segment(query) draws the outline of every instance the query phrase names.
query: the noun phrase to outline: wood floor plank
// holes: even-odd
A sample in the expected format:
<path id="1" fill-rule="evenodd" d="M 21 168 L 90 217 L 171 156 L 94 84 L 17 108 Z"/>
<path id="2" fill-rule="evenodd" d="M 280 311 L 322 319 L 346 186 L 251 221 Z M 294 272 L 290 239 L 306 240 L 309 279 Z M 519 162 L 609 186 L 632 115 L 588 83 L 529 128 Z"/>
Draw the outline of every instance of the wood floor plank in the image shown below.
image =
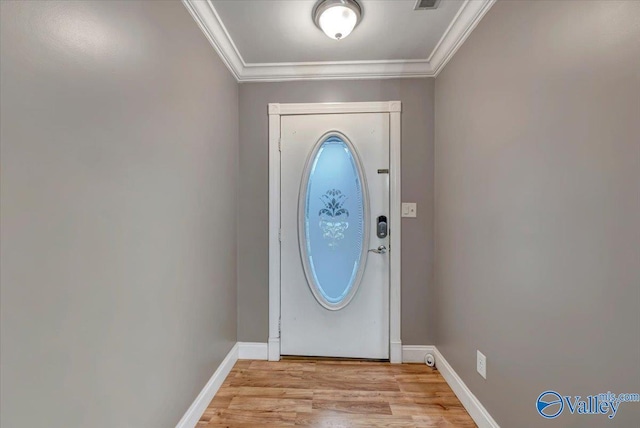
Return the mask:
<path id="1" fill-rule="evenodd" d="M 401 391 L 406 392 L 424 393 L 437 392 L 450 391 L 450 388 L 446 382 L 433 382 L 429 383 L 421 382 L 398 382 L 398 385 Z"/>
<path id="2" fill-rule="evenodd" d="M 279 412 L 310 412 L 312 409 L 312 400 L 300 399 L 278 398 L 269 398 L 245 396 L 233 397 L 228 408 L 234 410 L 256 411 Z"/>
<path id="3" fill-rule="evenodd" d="M 378 365 L 367 364 L 369 365 L 345 364 L 341 365 L 327 364 L 325 362 L 316 364 L 315 371 L 318 372 L 334 372 L 338 371 L 344 374 L 351 374 L 353 373 L 361 375 L 365 373 L 372 373 L 370 374 L 382 373 L 386 375 L 398 375 L 425 374 L 424 370 L 421 371 L 412 364 L 396 364 L 392 365 L 387 363 L 387 366 L 381 365 L 386 363 L 375 363 Z M 426 373 L 438 373 L 434 371 Z"/>
<path id="4" fill-rule="evenodd" d="M 450 417 L 440 416 L 411 416 L 414 422 L 416 427 L 425 428 L 465 428 L 475 428 L 478 426 L 467 416 L 467 418 Z"/>
<path id="5" fill-rule="evenodd" d="M 236 387 L 230 386 L 225 388 L 221 388 L 216 396 L 229 397 L 241 396 L 270 397 L 297 399 L 313 399 L 314 391 L 310 389 L 290 388 L 264 387 Z"/>
<path id="6" fill-rule="evenodd" d="M 220 425 L 230 427 L 252 426 L 254 427 L 268 425 L 287 426 L 291 426 L 295 425 L 296 413 L 288 411 L 284 412 L 279 412 L 261 411 L 257 410 L 251 411 L 232 409 L 224 409 L 216 411 L 216 413 L 205 426 L 208 428 L 212 426 Z"/>
<path id="7" fill-rule="evenodd" d="M 238 360 L 234 365 L 233 369 L 236 370 L 245 368 L 249 368 L 254 361 L 252 360 Z"/>
<path id="8" fill-rule="evenodd" d="M 403 397 L 403 393 L 399 391 L 371 391 L 349 390 L 313 390 L 313 400 L 320 400 L 351 401 L 390 402 L 399 399 Z"/>
<path id="9" fill-rule="evenodd" d="M 210 403 L 207 410 L 212 409 L 223 409 L 228 408 L 229 405 L 233 397 L 231 396 L 226 396 L 223 394 L 216 394 L 216 395 Z"/>
<path id="10" fill-rule="evenodd" d="M 381 362 L 344 360 L 336 361 L 305 358 L 300 360 L 293 359 L 277 362 L 243 360 L 237 362 L 220 389 L 198 422 L 198 428 L 210 428 L 281 427 L 292 426 L 373 428 L 378 427 L 400 428 L 411 427 L 437 428 L 444 427 L 472 428 L 476 426 L 458 399 L 437 370 L 418 364 L 392 364 Z"/>
<path id="11" fill-rule="evenodd" d="M 367 372 L 358 374 L 357 372 L 342 372 L 338 366 L 333 372 L 321 372 L 317 371 L 306 378 L 313 379 L 315 389 L 344 390 L 379 391 L 399 391 L 398 385 L 393 375 L 386 373 L 373 373 Z"/>
<path id="12" fill-rule="evenodd" d="M 445 415 L 454 417 L 455 416 L 465 415 L 466 411 L 461 404 L 452 404 L 446 405 L 440 401 L 427 404 L 391 404 L 390 407 L 393 415 L 408 416 L 436 416 Z"/>
<path id="13" fill-rule="evenodd" d="M 291 370 L 298 371 L 316 371 L 316 364 L 311 361 L 280 361 L 276 362 L 266 361 L 257 361 L 252 361 L 248 368 L 251 370 L 260 370 L 283 371 L 287 371 Z"/>
<path id="14" fill-rule="evenodd" d="M 410 383 L 412 382 L 417 383 L 447 383 L 442 377 L 435 373 L 430 373 L 428 374 L 404 374 L 394 375 L 397 382 L 401 382 Z"/>
<path id="15" fill-rule="evenodd" d="M 271 376 L 267 376 L 259 371 L 255 371 L 254 376 L 250 374 L 237 376 L 232 379 L 230 385 L 236 387 L 257 387 L 268 388 L 272 387 L 281 388 L 287 388 L 310 389 L 314 388 L 310 380 L 297 375 L 285 372 L 275 375 L 271 372 Z"/>
<path id="16" fill-rule="evenodd" d="M 313 410 L 327 410 L 336 412 L 345 413 L 369 415 L 373 414 L 382 415 L 391 415 L 391 408 L 387 402 L 365 401 L 323 400 L 313 399 L 312 406 Z"/>
<path id="17" fill-rule="evenodd" d="M 336 415 L 335 413 L 313 412 L 309 414 L 300 414 L 296 419 L 295 426 L 305 426 L 323 428 L 342 428 L 346 427 L 355 428 L 416 428 L 416 422 L 410 417 L 398 417 L 386 415 L 369 415 L 364 417 L 361 415 L 348 414 Z"/>
<path id="18" fill-rule="evenodd" d="M 252 379 L 261 378 L 266 378 L 271 379 L 278 376 L 285 375 L 289 377 L 305 378 L 309 376 L 309 370 L 292 369 L 284 370 L 276 370 L 270 369 L 256 368 L 254 369 L 246 369 L 240 370 L 237 374 L 236 378 L 243 377 L 248 377 Z"/>

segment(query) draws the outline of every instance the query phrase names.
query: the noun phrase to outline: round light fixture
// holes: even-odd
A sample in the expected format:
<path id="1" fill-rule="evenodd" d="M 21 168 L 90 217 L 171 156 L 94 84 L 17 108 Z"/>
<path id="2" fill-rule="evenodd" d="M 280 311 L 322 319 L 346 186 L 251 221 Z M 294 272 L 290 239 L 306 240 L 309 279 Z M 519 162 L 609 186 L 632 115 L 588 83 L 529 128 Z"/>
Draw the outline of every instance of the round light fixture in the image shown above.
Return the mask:
<path id="1" fill-rule="evenodd" d="M 348 36 L 361 20 L 362 16 L 362 9 L 359 3 L 355 0 L 321 0 L 315 6 L 313 12 L 313 18 L 316 25 L 329 37 L 333 39 L 339 40 Z"/>

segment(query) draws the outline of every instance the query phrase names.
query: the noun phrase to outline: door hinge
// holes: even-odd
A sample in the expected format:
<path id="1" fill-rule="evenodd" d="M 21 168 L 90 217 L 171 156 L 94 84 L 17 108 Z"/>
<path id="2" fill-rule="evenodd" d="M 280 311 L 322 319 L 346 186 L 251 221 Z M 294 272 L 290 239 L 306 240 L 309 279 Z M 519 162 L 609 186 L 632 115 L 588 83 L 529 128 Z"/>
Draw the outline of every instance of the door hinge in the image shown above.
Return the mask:
<path id="1" fill-rule="evenodd" d="M 279 229 L 278 236 L 279 242 L 281 242 L 281 229 Z"/>
<path id="2" fill-rule="evenodd" d="M 278 141 L 278 149 L 281 153 L 282 149 L 281 136 Z"/>
<path id="3" fill-rule="evenodd" d="M 281 334 L 281 318 L 279 318 L 278 325 L 278 329 L 279 335 L 278 335 L 280 338 Z"/>

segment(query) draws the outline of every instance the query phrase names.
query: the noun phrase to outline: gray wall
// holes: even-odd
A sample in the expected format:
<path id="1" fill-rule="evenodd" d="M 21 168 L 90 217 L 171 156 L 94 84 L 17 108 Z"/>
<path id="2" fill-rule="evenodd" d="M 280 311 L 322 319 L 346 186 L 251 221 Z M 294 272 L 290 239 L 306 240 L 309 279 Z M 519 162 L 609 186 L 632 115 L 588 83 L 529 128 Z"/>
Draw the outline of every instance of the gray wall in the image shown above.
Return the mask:
<path id="1" fill-rule="evenodd" d="M 6 428 L 33 427 L 172 427 L 179 420 L 236 340 L 236 205 L 238 86 L 180 2 L 1 2 L 1 7 L 1 323 L 1 425 Z"/>
<path id="2" fill-rule="evenodd" d="M 271 102 L 338 102 L 399 100 L 403 101 L 402 124 L 402 199 L 418 203 L 418 218 L 402 220 L 402 339 L 404 344 L 424 344 L 433 342 L 432 310 L 428 310 L 433 253 L 433 113 L 434 79 L 397 79 L 392 80 L 315 81 L 276 83 L 245 83 L 240 85 L 240 115 L 242 123 L 240 131 L 240 179 L 239 222 L 242 226 L 238 232 L 238 340 L 266 342 L 268 335 L 268 128 L 267 104 Z"/>
<path id="3" fill-rule="evenodd" d="M 640 115 L 640 2 L 583 1 L 579 2 L 502 1 L 495 4 L 436 80 L 436 241 L 436 345 L 456 371 L 502 427 L 633 427 L 640 421 L 640 404 L 623 404 L 612 423 L 604 417 L 562 415 L 554 421 L 544 421 L 534 409 L 538 395 L 549 388 L 570 396 L 606 392 L 636 392 L 640 391 Z M 476 348 L 487 356 L 487 380 L 483 380 L 475 371 Z"/>

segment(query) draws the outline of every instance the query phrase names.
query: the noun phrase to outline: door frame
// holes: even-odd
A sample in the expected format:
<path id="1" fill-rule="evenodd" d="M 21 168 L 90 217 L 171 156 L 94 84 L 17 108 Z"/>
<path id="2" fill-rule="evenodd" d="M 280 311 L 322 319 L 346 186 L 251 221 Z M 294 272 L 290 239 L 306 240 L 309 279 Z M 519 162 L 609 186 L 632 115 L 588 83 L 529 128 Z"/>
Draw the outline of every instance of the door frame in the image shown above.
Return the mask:
<path id="1" fill-rule="evenodd" d="M 402 363 L 401 324 L 401 113 L 402 105 L 401 101 L 382 102 L 311 103 L 268 103 L 269 128 L 269 315 L 268 361 L 280 361 L 281 269 L 280 235 L 281 225 L 280 213 L 281 167 L 280 147 L 281 131 L 281 116 L 320 114 L 376 113 L 390 113 L 389 136 L 390 213 L 389 236 L 390 275 L 389 280 L 390 291 L 389 296 L 389 354 L 391 363 Z"/>

